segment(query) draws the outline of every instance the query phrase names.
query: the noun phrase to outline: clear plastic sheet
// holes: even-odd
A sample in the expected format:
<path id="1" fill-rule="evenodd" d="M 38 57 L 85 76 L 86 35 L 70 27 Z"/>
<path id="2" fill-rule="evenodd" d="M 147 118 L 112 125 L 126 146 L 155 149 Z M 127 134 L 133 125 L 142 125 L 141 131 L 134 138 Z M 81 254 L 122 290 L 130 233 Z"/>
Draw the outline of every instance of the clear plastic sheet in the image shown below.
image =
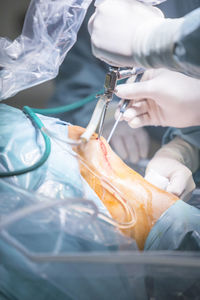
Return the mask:
<path id="1" fill-rule="evenodd" d="M 114 231 L 112 226 L 96 219 L 96 210 L 94 204 L 89 201 L 83 202 L 79 199 L 68 198 L 66 202 L 52 200 L 41 196 L 36 196 L 0 180 L 0 199 L 7 194 L 7 198 L 1 204 L 0 209 L 3 214 L 0 224 L 0 254 L 1 258 L 0 275 L 0 299 L 17 300 L 46 299 L 51 300 L 81 299 L 86 300 L 90 299 L 145 300 L 149 299 L 162 300 L 172 299 L 177 300 L 198 300 L 200 289 L 200 254 L 190 252 L 184 253 L 165 251 L 147 252 L 141 253 L 136 251 L 131 241 Z M 20 207 L 34 207 L 36 211 L 21 213 L 25 210 Z M 46 207 L 41 209 L 45 201 Z M 86 206 L 91 213 L 85 211 Z M 10 205 L 6 204 L 9 199 Z"/>
<path id="2" fill-rule="evenodd" d="M 28 9 L 21 35 L 12 42 L 6 38 L 0 37 L 0 99 L 5 99 L 15 94 L 21 90 L 25 89 L 56 77 L 60 66 L 66 55 L 75 42 L 78 31 L 83 20 L 88 7 L 92 0 L 32 0 Z"/>
<path id="3" fill-rule="evenodd" d="M 9 299 L 17 299 L 21 300 L 34 299 L 69 299 L 79 299 L 80 294 L 82 299 L 92 299 L 96 293 L 99 300 L 103 298 L 106 286 L 110 288 L 113 295 L 121 294 L 123 300 L 130 296 L 130 288 L 123 291 L 123 282 L 120 272 L 116 266 L 112 266 L 112 271 L 115 276 L 116 282 L 108 279 L 106 285 L 102 291 L 102 281 L 97 278 L 91 278 L 91 274 L 84 273 L 82 267 L 78 265 L 82 262 L 81 255 L 84 254 L 89 255 L 96 251 L 105 253 L 122 250 L 132 250 L 136 249 L 134 242 L 120 234 L 118 230 L 106 222 L 99 220 L 97 216 L 98 210 L 93 202 L 82 199 L 69 197 L 59 201 L 55 199 L 47 198 L 43 196 L 37 196 L 1 180 L 0 183 L 0 210 L 1 214 L 0 229 L 0 254 L 1 258 L 0 273 L 0 291 L 3 291 Z M 67 260 L 70 264 L 70 256 L 73 263 L 76 262 L 76 266 L 65 265 L 63 261 Z M 23 290 L 21 287 L 23 281 Z"/>

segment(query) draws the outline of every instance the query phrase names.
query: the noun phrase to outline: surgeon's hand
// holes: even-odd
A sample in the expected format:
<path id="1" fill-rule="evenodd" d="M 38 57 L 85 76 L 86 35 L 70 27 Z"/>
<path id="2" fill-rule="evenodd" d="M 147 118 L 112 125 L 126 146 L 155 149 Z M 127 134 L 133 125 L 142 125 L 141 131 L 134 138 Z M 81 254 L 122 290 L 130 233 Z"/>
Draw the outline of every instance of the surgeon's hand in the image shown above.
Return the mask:
<path id="1" fill-rule="evenodd" d="M 133 83 L 129 81 L 125 84 L 117 86 L 116 91 L 117 89 L 116 95 L 119 97 L 129 99 L 133 99 L 129 105 L 123 116 L 122 120 L 127 121 L 130 127 L 135 128 L 149 125 L 158 126 L 169 126 L 181 128 L 183 127 L 196 126 L 200 125 L 200 80 L 189 77 L 182 74 L 164 69 L 151 70 L 146 71 L 142 78 L 142 81 L 138 83 Z M 115 116 L 117 117 L 119 113 L 119 109 L 118 109 Z"/>
<path id="2" fill-rule="evenodd" d="M 137 57 L 145 39 L 156 28 L 163 22 L 163 14 L 159 9 L 139 2 L 134 0 L 105 0 L 100 2 L 90 20 L 88 24 L 88 29 L 91 36 L 92 48 L 93 54 L 100 59 L 112 65 L 124 67 L 125 66 L 133 66 L 136 62 L 133 55 L 135 51 Z"/>
<path id="3" fill-rule="evenodd" d="M 177 137 L 169 143 L 165 145 L 159 150 L 157 152 L 149 163 L 146 170 L 145 179 L 156 186 L 169 192 L 181 198 L 182 200 L 187 201 L 195 187 L 195 184 L 193 180 L 192 173 L 195 172 L 198 167 L 199 163 L 199 158 L 198 149 L 183 140 Z"/>
<path id="4" fill-rule="evenodd" d="M 116 130 L 111 139 L 110 144 L 112 148 L 122 159 L 132 163 L 137 163 L 140 159 L 144 159 L 147 158 L 149 150 L 150 142 L 149 136 L 146 130 L 142 128 L 133 129 L 128 126 L 126 122 L 120 122 Z M 106 123 L 104 127 L 103 136 L 107 139 L 109 135 L 114 123 L 114 119 L 112 122 Z"/>

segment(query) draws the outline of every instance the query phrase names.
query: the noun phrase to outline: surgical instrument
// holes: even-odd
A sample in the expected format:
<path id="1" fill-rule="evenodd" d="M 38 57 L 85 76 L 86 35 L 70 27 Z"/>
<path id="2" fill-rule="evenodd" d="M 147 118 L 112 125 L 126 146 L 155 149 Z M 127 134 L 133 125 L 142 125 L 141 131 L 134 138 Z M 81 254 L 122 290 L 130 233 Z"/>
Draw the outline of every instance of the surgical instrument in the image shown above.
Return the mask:
<path id="1" fill-rule="evenodd" d="M 113 97 L 113 94 L 118 80 L 121 79 L 127 78 L 131 76 L 137 74 L 145 72 L 143 68 L 127 69 L 123 70 L 119 70 L 119 68 L 114 67 L 110 67 L 109 71 L 106 75 L 104 87 L 105 89 L 104 95 L 105 103 L 101 118 L 99 127 L 98 136 L 99 139 L 101 135 L 102 135 L 104 122 L 106 113 L 108 108 L 108 106 Z"/>
<path id="2" fill-rule="evenodd" d="M 128 99 L 124 100 L 124 101 L 120 108 L 120 112 L 118 117 L 114 124 L 114 126 L 113 126 L 108 138 L 107 141 L 109 143 L 114 133 L 119 122 L 127 107 L 130 101 L 131 100 L 127 100 Z M 134 82 L 134 83 L 139 82 L 140 82 L 141 79 L 144 73 L 145 72 L 137 74 L 136 78 Z"/>
<path id="3" fill-rule="evenodd" d="M 96 130 L 99 124 L 100 124 L 98 134 L 99 139 L 102 133 L 105 117 L 108 106 L 113 97 L 113 94 L 118 80 L 124 79 L 140 73 L 144 73 L 144 68 L 129 68 L 120 70 L 119 68 L 115 67 L 110 67 L 108 72 L 106 75 L 104 86 L 104 90 L 103 94 L 97 95 L 99 98 L 94 111 L 85 132 L 82 134 L 80 138 L 82 142 L 87 142 Z"/>
<path id="4" fill-rule="evenodd" d="M 109 103 L 112 99 L 113 97 L 113 93 L 115 89 L 118 78 L 119 68 L 115 67 L 110 67 L 109 70 L 110 71 L 106 74 L 104 87 L 105 89 L 104 95 L 105 102 L 101 118 L 99 127 L 98 136 L 99 139 L 102 134 L 103 128 L 105 117 L 108 107 Z"/>

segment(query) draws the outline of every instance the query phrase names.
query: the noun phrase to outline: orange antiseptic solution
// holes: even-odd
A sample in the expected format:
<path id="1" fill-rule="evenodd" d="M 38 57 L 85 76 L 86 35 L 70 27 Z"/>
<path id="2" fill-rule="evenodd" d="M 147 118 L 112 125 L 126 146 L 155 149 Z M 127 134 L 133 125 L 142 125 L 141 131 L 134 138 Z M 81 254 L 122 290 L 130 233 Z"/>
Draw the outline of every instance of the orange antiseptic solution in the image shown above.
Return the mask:
<path id="1" fill-rule="evenodd" d="M 74 148 L 80 158 L 79 162 L 81 174 L 96 193 L 110 212 L 112 218 L 121 223 L 130 222 L 131 215 L 126 208 L 127 206 L 132 209 L 135 220 L 134 226 L 127 229 L 122 229 L 122 232 L 126 235 L 135 239 L 140 249 L 143 249 L 145 241 L 152 227 L 162 214 L 179 199 L 175 196 L 160 189 L 149 183 L 139 174 L 125 164 L 114 152 L 103 137 L 97 140 L 97 135 L 94 134 L 88 143 L 82 145 Z M 78 139 L 85 129 L 77 126 L 69 126 L 69 137 L 73 139 Z"/>

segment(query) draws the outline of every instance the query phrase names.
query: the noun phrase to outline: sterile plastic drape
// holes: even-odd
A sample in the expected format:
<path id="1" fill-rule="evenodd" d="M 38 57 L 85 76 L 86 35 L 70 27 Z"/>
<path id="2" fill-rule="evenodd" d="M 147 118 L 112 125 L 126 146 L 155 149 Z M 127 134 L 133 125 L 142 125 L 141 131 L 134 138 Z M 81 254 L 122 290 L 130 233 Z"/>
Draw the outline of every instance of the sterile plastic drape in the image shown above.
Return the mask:
<path id="1" fill-rule="evenodd" d="M 13 41 L 7 39 L 2 37 L 0 39 L 0 99 L 5 99 L 13 95 L 22 90 L 49 80 L 55 77 L 64 58 L 76 40 L 77 33 L 83 20 L 88 7 L 92 0 L 32 0 L 28 9 L 21 35 Z"/>

